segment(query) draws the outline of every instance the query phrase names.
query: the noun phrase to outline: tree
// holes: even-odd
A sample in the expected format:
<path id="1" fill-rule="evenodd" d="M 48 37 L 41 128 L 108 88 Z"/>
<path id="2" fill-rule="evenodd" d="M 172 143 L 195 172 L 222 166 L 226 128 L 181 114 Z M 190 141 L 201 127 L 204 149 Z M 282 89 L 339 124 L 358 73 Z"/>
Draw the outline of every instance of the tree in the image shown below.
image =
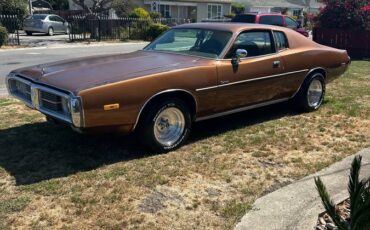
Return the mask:
<path id="1" fill-rule="evenodd" d="M 245 12 L 245 6 L 243 4 L 239 3 L 232 3 L 231 8 L 231 12 L 237 15 L 240 14 L 241 14 Z"/>
<path id="2" fill-rule="evenodd" d="M 332 219 L 339 230 L 364 230 L 370 228 L 370 178 L 359 181 L 361 165 L 362 156 L 356 156 L 352 162 L 350 174 L 349 179 L 348 188 L 350 204 L 350 217 L 349 221 L 343 219 L 337 214 L 335 206 L 329 195 L 325 186 L 320 178 L 321 177 L 315 177 L 315 183 L 323 204 L 328 214 Z"/>
<path id="3" fill-rule="evenodd" d="M 112 7 L 115 11 L 117 16 L 120 17 L 128 17 L 131 11 L 131 4 L 130 0 L 125 0 L 127 1 L 121 0 L 113 0 L 112 5 Z"/>
<path id="4" fill-rule="evenodd" d="M 69 4 L 68 0 L 47 0 L 51 5 L 54 10 L 68 10 L 69 8 Z"/>
<path id="5" fill-rule="evenodd" d="M 350 29 L 358 29 L 360 30 L 366 28 L 366 16 L 364 10 L 362 9 L 367 3 L 368 5 L 368 0 L 325 0 L 326 6 L 321 10 L 316 19 L 316 24 L 322 27 L 327 28 Z"/>
<path id="6" fill-rule="evenodd" d="M 27 12 L 27 0 L 0 0 L 0 12 L 4 13 L 5 14 L 18 14 L 21 16 L 25 15 Z"/>

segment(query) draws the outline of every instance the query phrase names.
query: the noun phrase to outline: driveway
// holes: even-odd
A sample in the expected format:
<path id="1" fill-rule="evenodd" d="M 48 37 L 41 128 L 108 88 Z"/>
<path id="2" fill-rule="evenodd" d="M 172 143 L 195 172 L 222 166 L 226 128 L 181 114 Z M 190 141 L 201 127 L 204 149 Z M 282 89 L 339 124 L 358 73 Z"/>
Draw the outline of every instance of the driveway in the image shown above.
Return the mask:
<path id="1" fill-rule="evenodd" d="M 49 36 L 45 34 L 40 33 L 36 33 L 31 36 L 27 36 L 22 30 L 20 33 L 20 44 L 23 46 L 34 47 L 47 46 L 57 44 L 63 44 L 67 42 L 69 42 L 69 35 L 63 34 L 57 34 L 53 36 Z"/>

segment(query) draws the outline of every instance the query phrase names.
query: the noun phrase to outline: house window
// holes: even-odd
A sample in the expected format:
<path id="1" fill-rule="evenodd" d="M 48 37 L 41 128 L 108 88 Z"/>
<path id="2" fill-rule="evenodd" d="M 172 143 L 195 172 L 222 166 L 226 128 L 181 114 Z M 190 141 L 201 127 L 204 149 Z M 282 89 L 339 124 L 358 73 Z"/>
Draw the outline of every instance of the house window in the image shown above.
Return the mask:
<path id="1" fill-rule="evenodd" d="M 160 5 L 160 12 L 162 17 L 169 18 L 171 17 L 170 8 L 170 6 L 168 5 Z"/>
<path id="2" fill-rule="evenodd" d="M 293 16 L 298 18 L 301 14 L 301 10 L 293 10 Z"/>
<path id="3" fill-rule="evenodd" d="M 222 5 L 216 4 L 209 4 L 208 7 L 208 18 L 211 19 L 221 19 L 223 14 L 222 13 Z"/>

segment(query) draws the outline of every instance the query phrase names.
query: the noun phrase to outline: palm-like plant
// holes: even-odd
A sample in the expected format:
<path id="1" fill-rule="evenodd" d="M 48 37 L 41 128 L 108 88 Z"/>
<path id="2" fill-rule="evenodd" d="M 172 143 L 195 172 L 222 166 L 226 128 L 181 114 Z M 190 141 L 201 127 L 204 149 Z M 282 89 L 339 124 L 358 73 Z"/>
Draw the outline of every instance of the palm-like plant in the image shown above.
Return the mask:
<path id="1" fill-rule="evenodd" d="M 320 178 L 321 177 L 315 177 L 315 183 L 323 204 L 328 214 L 332 219 L 335 224 L 339 230 L 366 230 L 370 229 L 370 178 L 359 181 L 359 177 L 361 166 L 362 156 L 356 156 L 353 161 L 351 167 L 348 186 L 349 195 L 350 201 L 350 220 L 348 221 L 342 219 L 336 211 L 335 206 L 329 195 L 325 186 Z"/>

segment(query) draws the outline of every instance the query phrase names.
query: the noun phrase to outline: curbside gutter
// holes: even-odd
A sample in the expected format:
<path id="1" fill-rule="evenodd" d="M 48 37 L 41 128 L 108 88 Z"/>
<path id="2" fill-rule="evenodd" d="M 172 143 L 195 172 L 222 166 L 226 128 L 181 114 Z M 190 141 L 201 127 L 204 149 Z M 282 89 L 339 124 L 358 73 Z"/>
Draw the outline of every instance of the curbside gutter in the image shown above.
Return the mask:
<path id="1" fill-rule="evenodd" d="M 315 174 L 309 176 L 271 193 L 256 200 L 253 205 L 253 209 L 247 213 L 237 225 L 234 230 L 247 230 L 251 229 L 256 230 L 291 230 L 296 229 L 302 230 L 306 229 L 310 230 L 314 229 L 319 213 L 323 212 L 324 208 L 321 204 L 321 200 L 316 189 L 314 181 L 314 176 L 320 176 L 327 188 L 334 202 L 338 203 L 348 197 L 347 186 L 349 173 L 352 161 L 355 155 L 363 155 L 361 173 L 361 178 L 370 177 L 370 148 L 361 151 L 353 155 L 347 157 L 342 160 Z"/>

